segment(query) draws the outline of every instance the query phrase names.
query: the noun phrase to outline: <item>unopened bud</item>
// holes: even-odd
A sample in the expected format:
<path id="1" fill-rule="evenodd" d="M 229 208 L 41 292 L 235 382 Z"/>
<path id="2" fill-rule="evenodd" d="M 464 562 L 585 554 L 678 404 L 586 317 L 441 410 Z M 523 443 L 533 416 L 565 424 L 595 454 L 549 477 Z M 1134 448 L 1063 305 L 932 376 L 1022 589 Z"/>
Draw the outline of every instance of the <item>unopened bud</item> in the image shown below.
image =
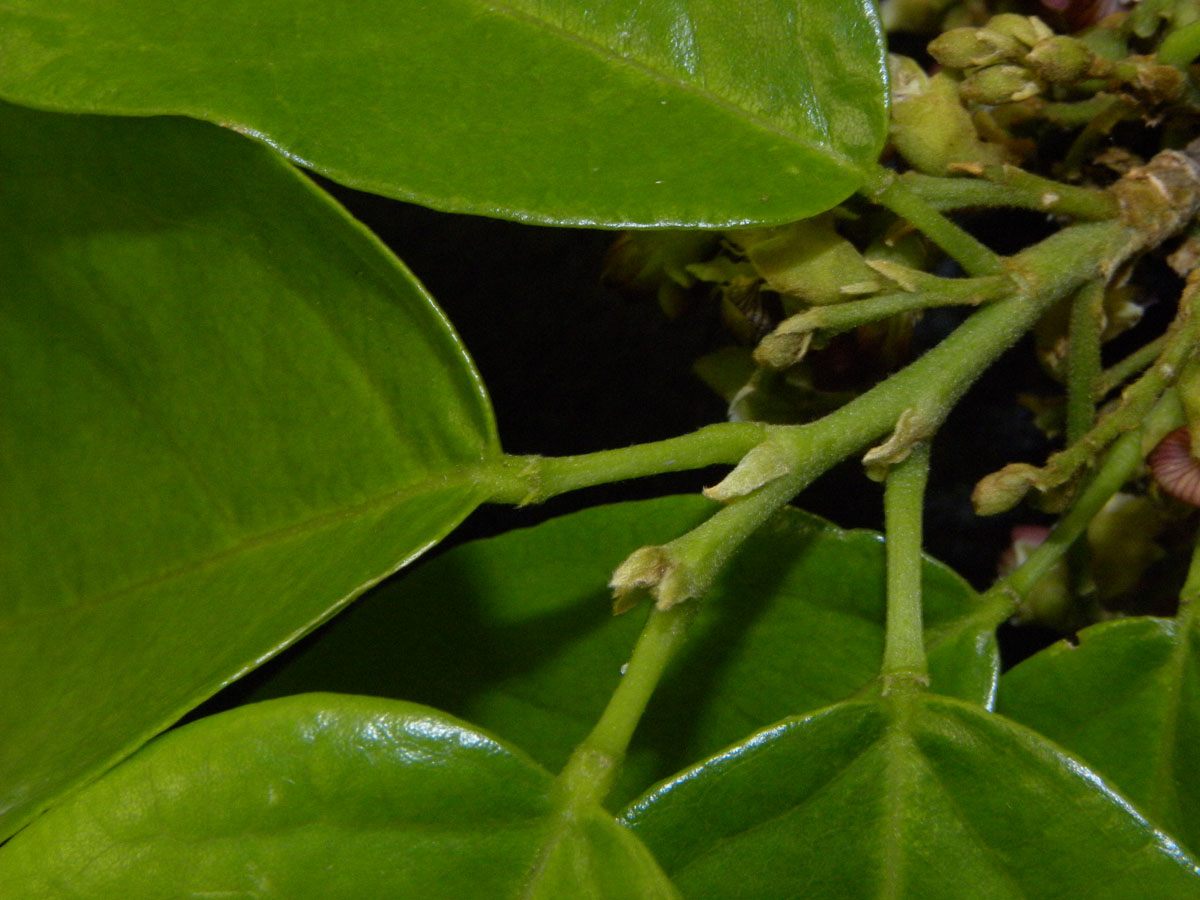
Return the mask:
<path id="1" fill-rule="evenodd" d="M 775 228 L 732 233 L 731 240 L 743 251 L 770 289 L 788 298 L 809 304 L 820 305 L 842 302 L 845 298 L 843 287 L 872 280 L 874 274 L 853 244 L 837 233 L 833 216 L 825 215 Z"/>
<path id="2" fill-rule="evenodd" d="M 1089 75 L 1095 58 L 1089 48 L 1080 41 L 1065 35 L 1057 35 L 1039 42 L 1026 56 L 1026 64 L 1049 83 L 1067 83 L 1076 81 Z"/>
<path id="3" fill-rule="evenodd" d="M 1028 99 L 1040 93 L 1041 87 L 1038 82 L 1030 77 L 1029 71 L 1020 66 L 1005 64 L 981 69 L 968 75 L 960 85 L 960 96 L 966 101 L 986 105 L 996 105 Z"/>
<path id="4" fill-rule="evenodd" d="M 1029 47 L 1033 47 L 1041 41 L 1052 36 L 1053 32 L 1047 24 L 1037 17 L 1025 16 L 1012 13 L 1002 13 L 991 18 L 988 22 L 986 28 L 1007 35 Z"/>
<path id="5" fill-rule="evenodd" d="M 654 591 L 677 565 L 664 547 L 646 546 L 638 549 L 625 560 L 614 572 L 608 584 L 613 593 L 613 614 L 621 614 L 636 605 L 636 593 L 639 589 Z"/>
<path id="6" fill-rule="evenodd" d="M 964 69 L 1001 62 L 1018 60 L 1024 55 L 1026 48 L 1013 37 L 987 28 L 956 28 L 941 34 L 928 45 L 928 51 L 941 65 L 951 68 Z"/>
<path id="7" fill-rule="evenodd" d="M 927 80 L 921 91 L 895 97 L 892 108 L 891 136 L 894 145 L 907 162 L 919 171 L 936 175 L 945 175 L 954 163 L 974 162 L 986 165 L 1005 162 L 1002 150 L 994 145 L 984 143 L 979 137 L 970 114 L 959 101 L 958 84 L 948 73 L 939 72 Z"/>
<path id="8" fill-rule="evenodd" d="M 1149 101 L 1155 103 L 1172 102 L 1181 96 L 1185 83 L 1185 76 L 1182 70 L 1175 66 L 1152 63 L 1143 63 L 1138 66 L 1134 83 L 1146 96 Z"/>
<path id="9" fill-rule="evenodd" d="M 766 368 L 778 371 L 786 370 L 803 359 L 811 346 L 813 335 L 811 331 L 789 332 L 777 331 L 763 338 L 755 349 L 753 354 L 755 362 Z"/>
<path id="10" fill-rule="evenodd" d="M 973 505 L 977 515 L 993 515 L 1004 512 L 1016 506 L 1038 479 L 1040 472 L 1036 467 L 1025 463 L 1012 463 L 981 479 L 975 486 L 972 496 Z"/>

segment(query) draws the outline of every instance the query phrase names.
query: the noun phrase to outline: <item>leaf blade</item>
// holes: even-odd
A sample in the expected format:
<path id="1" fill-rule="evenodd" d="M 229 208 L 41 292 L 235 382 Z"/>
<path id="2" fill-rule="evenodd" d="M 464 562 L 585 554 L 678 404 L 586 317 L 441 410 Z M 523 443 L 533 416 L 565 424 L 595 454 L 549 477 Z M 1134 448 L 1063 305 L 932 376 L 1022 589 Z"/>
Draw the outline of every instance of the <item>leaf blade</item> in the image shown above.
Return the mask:
<path id="1" fill-rule="evenodd" d="M 762 0 L 733 7 L 713 0 L 664 0 L 597 5 L 576 0 L 552 8 L 522 0 L 501 4 L 466 0 L 430 5 L 367 3 L 332 10 L 323 4 L 257 3 L 253 17 L 231 0 L 190 9 L 183 21 L 165 21 L 153 3 L 127 0 L 119 6 L 77 3 L 68 11 L 45 0 L 26 0 L 0 16 L 0 96 L 47 109 L 125 114 L 182 113 L 226 125 L 266 140 L 292 158 L 349 186 L 445 209 L 549 224 L 718 227 L 799 219 L 833 206 L 862 183 L 861 167 L 874 163 L 886 135 L 886 80 L 882 34 L 871 0 L 823 4 Z"/>
<path id="2" fill-rule="evenodd" d="M 1003 676 L 997 704 L 1004 714 L 1037 730 L 1081 758 L 1128 796 L 1150 819 L 1178 838 L 1195 854 L 1200 846 L 1200 785 L 1193 776 L 1200 766 L 1200 633 L 1194 613 L 1175 620 L 1140 617 L 1100 624 L 1081 630 L 1077 647 L 1059 643 L 1033 656 Z"/>
<path id="3" fill-rule="evenodd" d="M 766 900 L 796 896 L 850 900 L 872 898 L 952 900 L 969 884 L 973 896 L 1010 900 L 1146 896 L 1191 897 L 1200 883 L 1200 865 L 1145 820 L 1091 772 L 1034 733 L 974 706 L 930 695 L 893 696 L 880 702 L 840 704 L 760 733 L 654 790 L 626 810 L 625 816 L 686 895 L 697 900 L 751 896 Z"/>
<path id="4" fill-rule="evenodd" d="M 0 365 L 6 389 L 0 403 L 0 520 L 7 536 L 0 551 L 0 781 L 0 832 L 10 833 L 64 790 L 98 773 L 206 696 L 274 653 L 443 535 L 483 498 L 469 471 L 496 448 L 494 423 L 478 377 L 439 310 L 377 242 L 275 155 L 227 132 L 184 120 L 123 120 L 51 115 L 5 105 L 0 198 L 6 235 L 0 254 Z"/>
<path id="5" fill-rule="evenodd" d="M 581 809 L 576 819 L 565 822 L 557 805 L 551 776 L 523 755 L 464 723 L 423 706 L 379 699 L 319 694 L 248 706 L 200 721 L 163 736 L 0 848 L 0 879 L 32 900 L 81 896 L 96 898 L 250 895 L 261 898 L 394 897 L 563 897 L 677 900 L 677 895 L 629 829 L 594 808 Z M 558 834 L 588 861 L 554 853 L 540 871 L 533 863 Z"/>

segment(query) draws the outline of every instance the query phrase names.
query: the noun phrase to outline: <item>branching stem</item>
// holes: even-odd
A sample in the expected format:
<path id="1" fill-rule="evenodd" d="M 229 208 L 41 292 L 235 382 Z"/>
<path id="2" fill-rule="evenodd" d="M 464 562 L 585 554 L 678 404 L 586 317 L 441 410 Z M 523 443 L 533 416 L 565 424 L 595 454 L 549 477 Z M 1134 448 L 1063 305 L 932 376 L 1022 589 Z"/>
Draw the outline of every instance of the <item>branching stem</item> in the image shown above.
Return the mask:
<path id="1" fill-rule="evenodd" d="M 1091 521 L 1130 477 L 1142 460 L 1147 448 L 1182 421 L 1182 409 L 1173 393 L 1163 399 L 1147 418 L 1142 428 L 1127 432 L 1109 447 L 1095 473 L 1078 495 L 1069 509 L 1059 520 L 1045 541 L 1035 549 L 1020 567 L 998 582 L 984 595 L 983 602 L 989 602 L 999 595 L 1009 595 L 1021 601 L 1083 533 Z"/>
<path id="2" fill-rule="evenodd" d="M 1200 278 L 1189 279 L 1181 298 L 1179 310 L 1167 333 L 1161 352 L 1153 365 L 1122 393 L 1119 403 L 1067 448 L 1052 455 L 1044 466 L 1039 468 L 1023 463 L 1011 464 L 981 480 L 976 487 L 974 498 L 977 511 L 987 515 L 1013 507 L 1032 486 L 1045 492 L 1065 484 L 1119 436 L 1137 427 L 1168 389 L 1175 383 L 1184 367 L 1200 354 Z"/>
<path id="3" fill-rule="evenodd" d="M 1075 186 L 1045 178 L 1011 165 L 980 166 L 978 178 L 933 176 L 915 172 L 907 172 L 898 179 L 933 208 L 942 211 L 972 207 L 1003 208 L 1019 208 L 1068 216 L 1081 221 L 1096 221 L 1114 218 L 1119 214 L 1119 205 L 1111 195 L 1099 190 Z"/>
<path id="4" fill-rule="evenodd" d="M 871 200 L 887 208 L 914 226 L 962 266 L 963 270 L 973 276 L 995 275 L 1004 271 L 1001 258 L 975 238 L 945 216 L 906 183 L 882 169 L 873 184 L 863 189 L 863 193 Z"/>
<path id="5" fill-rule="evenodd" d="M 834 334 L 846 331 L 908 311 L 951 305 L 978 305 L 1000 298 L 1012 292 L 1012 283 L 1005 276 L 989 276 L 980 278 L 946 279 L 934 289 L 903 291 L 835 304 L 812 307 L 782 322 L 774 333 L 764 338 L 755 352 L 755 358 L 760 364 L 773 368 L 786 368 L 796 362 L 795 336 L 819 331 Z"/>
<path id="6" fill-rule="evenodd" d="M 1097 382 L 1094 400 L 1098 401 L 1107 396 L 1110 392 L 1150 366 L 1161 353 L 1166 341 L 1166 335 L 1160 335 L 1137 349 L 1126 357 L 1102 372 Z"/>
<path id="7" fill-rule="evenodd" d="M 716 464 L 734 464 L 766 437 L 770 430 L 769 426 L 751 423 L 720 423 L 707 426 L 687 435 L 618 449 L 565 457 L 505 456 L 493 464 L 480 469 L 479 480 L 491 488 L 490 502 L 524 505 L 538 503 L 560 494 L 590 486 L 669 472 L 697 469 Z"/>

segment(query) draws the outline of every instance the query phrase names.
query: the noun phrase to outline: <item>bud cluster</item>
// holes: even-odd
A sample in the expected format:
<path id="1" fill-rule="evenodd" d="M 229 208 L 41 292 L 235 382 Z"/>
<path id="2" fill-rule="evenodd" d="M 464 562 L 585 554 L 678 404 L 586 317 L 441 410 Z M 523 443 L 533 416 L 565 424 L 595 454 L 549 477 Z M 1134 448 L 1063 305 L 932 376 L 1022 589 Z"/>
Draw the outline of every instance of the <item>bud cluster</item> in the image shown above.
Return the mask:
<path id="1" fill-rule="evenodd" d="M 994 16 L 982 27 L 958 27 L 942 33 L 928 45 L 929 53 L 945 68 L 962 72 L 959 94 L 968 103 L 991 106 L 1022 101 L 1047 93 L 1051 88 L 1073 86 L 1087 93 L 1102 89 L 1124 89 L 1151 103 L 1167 102 L 1178 97 L 1185 79 L 1176 66 L 1158 64 L 1153 58 L 1132 56 L 1114 60 L 1096 52 L 1085 38 L 1054 33 L 1040 18 L 1007 13 Z"/>
<path id="2" fill-rule="evenodd" d="M 965 101 L 985 105 L 993 105 L 1024 100 L 1042 94 L 1049 85 L 1074 83 L 1082 79 L 1106 76 L 1112 64 L 1098 56 L 1081 40 L 1067 35 L 1056 35 L 1039 18 L 1012 14 L 1002 14 L 993 17 L 983 28 L 957 28 L 943 33 L 929 44 L 929 52 L 943 67 L 962 71 L 964 76 L 960 85 L 960 94 Z"/>

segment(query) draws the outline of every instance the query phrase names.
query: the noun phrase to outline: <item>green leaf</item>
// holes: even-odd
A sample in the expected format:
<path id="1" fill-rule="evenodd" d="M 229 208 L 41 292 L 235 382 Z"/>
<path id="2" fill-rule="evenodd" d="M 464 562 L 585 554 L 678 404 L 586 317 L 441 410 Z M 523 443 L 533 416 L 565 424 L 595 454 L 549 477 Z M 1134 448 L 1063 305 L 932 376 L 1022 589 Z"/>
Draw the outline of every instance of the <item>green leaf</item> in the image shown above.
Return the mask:
<path id="1" fill-rule="evenodd" d="M 1150 819 L 1183 842 L 1193 853 L 1200 854 L 1200 625 L 1194 612 L 1178 619 L 1134 618 L 1101 624 L 1079 631 L 1077 647 L 1060 642 L 1021 663 L 1002 678 L 998 702 L 1004 714 L 1037 730 L 1082 759 L 1131 799 Z"/>
<path id="2" fill-rule="evenodd" d="M 260 698 L 322 688 L 404 697 L 451 710 L 512 740 L 555 771 L 603 711 L 646 616 L 642 609 L 613 618 L 606 583 L 614 567 L 639 545 L 663 542 L 702 522 L 715 506 L 697 495 L 593 508 L 528 529 L 458 547 L 402 579 L 383 586 L 329 626 L 255 693 Z M 872 690 L 882 656 L 884 611 L 884 549 L 878 533 L 843 530 L 798 510 L 789 510 L 749 541 L 705 600 L 684 649 L 650 703 L 615 794 L 623 802 L 655 781 L 776 720 Z M 947 569 L 931 561 L 926 563 L 927 615 L 934 688 L 983 704 L 989 703 L 998 669 L 993 627 L 1001 614 L 979 606 L 971 589 Z"/>
<path id="3" fill-rule="evenodd" d="M 635 0 L 541 3 L 534 0 L 330 3 L 320 0 L 211 0 L 165 13 L 161 0 L 15 0 L 0 7 L 0 95 L 15 102 L 61 111 L 121 114 L 180 113 L 211 121 L 266 141 L 292 158 L 346 185 L 443 209 L 557 224 L 713 227 L 794 220 L 831 208 L 856 189 L 880 152 L 887 132 L 885 50 L 873 0 Z"/>
<path id="4" fill-rule="evenodd" d="M 782 900 L 803 897 L 807 900 L 960 900 L 966 896 L 991 900 L 1184 900 L 1200 893 L 1200 867 L 1081 765 L 1027 729 L 961 701 L 929 695 L 893 695 L 880 701 L 843 703 L 764 731 L 672 780 L 631 806 L 624 815 L 688 900 Z"/>
<path id="5" fill-rule="evenodd" d="M 117 900 L 192 897 L 253 897 L 257 900 L 347 900 L 385 898 L 527 900 L 678 900 L 678 896 L 646 850 L 625 826 L 593 806 L 561 810 L 550 775 L 524 756 L 460 721 L 420 705 L 322 693 L 244 707 L 194 723 L 162 737 L 26 829 L 0 850 L 0 881 L 9 895 L 27 900 Z"/>
<path id="6" fill-rule="evenodd" d="M 380 244 L 278 156 L 230 132 L 182 119 L 127 120 L 43 114 L 0 104 L 0 534 L 0 834 L 7 835 L 66 789 L 102 771 L 210 694 L 310 630 L 357 594 L 437 541 L 483 498 L 470 476 L 481 458 L 497 452 L 490 410 L 475 372 L 445 320 L 414 280 Z"/>

